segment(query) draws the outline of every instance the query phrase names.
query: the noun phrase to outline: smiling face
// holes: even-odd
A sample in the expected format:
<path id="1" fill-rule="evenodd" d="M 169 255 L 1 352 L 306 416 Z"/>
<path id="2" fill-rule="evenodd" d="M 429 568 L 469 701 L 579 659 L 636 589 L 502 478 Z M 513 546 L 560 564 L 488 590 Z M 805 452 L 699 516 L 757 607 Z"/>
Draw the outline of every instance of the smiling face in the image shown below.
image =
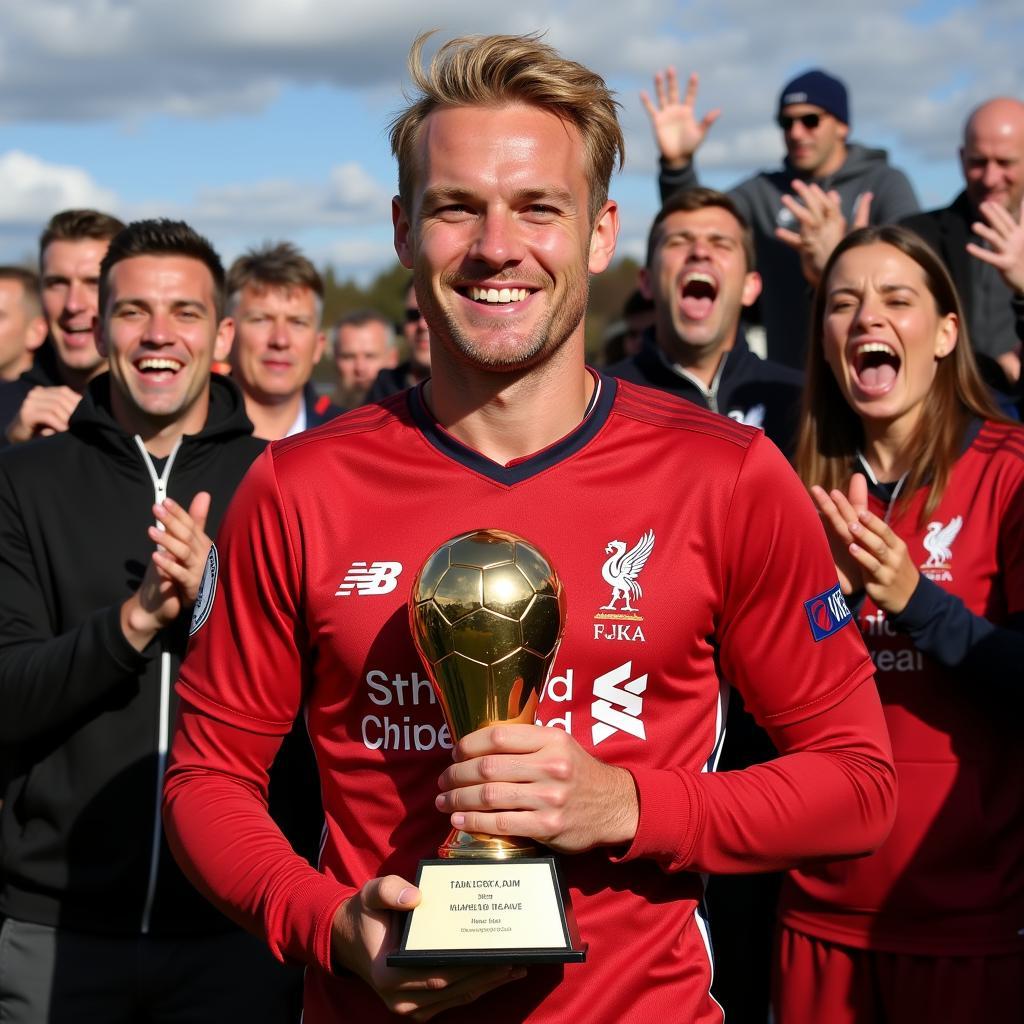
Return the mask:
<path id="1" fill-rule="evenodd" d="M 114 412 L 121 426 L 146 438 L 172 425 L 177 433 L 195 433 L 202 429 L 207 416 L 211 361 L 227 358 L 232 336 L 231 320 L 217 321 L 213 275 L 201 261 L 190 257 L 171 255 L 146 255 L 127 258 L 115 264 L 109 271 L 107 303 L 97 343 L 109 358 Z"/>
<path id="2" fill-rule="evenodd" d="M 235 338 L 231 354 L 232 373 L 246 394 L 262 404 L 272 404 L 290 398 L 303 390 L 323 352 L 325 337 L 319 329 L 319 305 L 317 295 L 308 287 L 257 286 L 249 283 L 234 298 L 231 309 L 235 325 Z"/>
<path id="3" fill-rule="evenodd" d="M 968 198 L 976 210 L 983 201 L 992 201 L 1001 205 L 1015 216 L 1019 215 L 1024 194 L 1024 103 L 1010 99 L 997 99 L 984 104 L 976 110 L 966 126 L 964 144 L 960 151 L 961 162 Z"/>
<path id="4" fill-rule="evenodd" d="M 848 249 L 838 258 L 824 286 L 826 290 L 823 329 L 824 355 L 847 402 L 862 420 L 880 424 L 900 424 L 905 431 L 914 428 L 934 379 L 939 360 L 952 352 L 957 340 L 957 315 L 940 313 L 921 266 L 900 250 L 883 242 Z"/>
<path id="5" fill-rule="evenodd" d="M 655 302 L 655 330 L 659 345 L 668 357 L 685 366 L 708 359 L 734 344 L 742 308 L 755 302 L 761 287 L 759 275 L 747 270 L 741 225 L 728 210 L 716 205 L 695 210 L 680 210 L 669 214 L 657 227 L 649 266 L 642 270 L 640 280 L 642 291 Z"/>
<path id="6" fill-rule="evenodd" d="M 583 322 L 588 296 L 588 273 L 602 271 L 610 261 L 618 228 L 615 203 L 606 203 L 591 229 L 583 146 L 576 128 L 546 110 L 518 104 L 498 107 L 455 107 L 434 111 L 425 122 L 419 142 L 418 172 L 411 211 L 395 204 L 396 249 L 405 266 L 413 267 L 420 304 L 435 343 L 434 372 L 439 352 L 463 365 L 490 371 L 513 371 L 537 364 L 572 338 L 582 354 Z"/>
<path id="7" fill-rule="evenodd" d="M 109 241 L 86 238 L 73 240 L 57 239 L 47 245 L 41 257 L 41 296 L 50 334 L 60 362 L 75 374 L 90 375 L 101 371 L 104 361 L 94 342 L 93 323 L 97 313 L 100 264 L 109 246 Z"/>

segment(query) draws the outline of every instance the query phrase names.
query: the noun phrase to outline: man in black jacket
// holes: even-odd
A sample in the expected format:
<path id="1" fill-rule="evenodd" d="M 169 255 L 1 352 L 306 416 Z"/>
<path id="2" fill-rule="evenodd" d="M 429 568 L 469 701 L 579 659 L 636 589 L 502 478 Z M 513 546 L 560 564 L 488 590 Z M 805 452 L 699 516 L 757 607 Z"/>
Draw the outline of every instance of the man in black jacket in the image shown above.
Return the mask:
<path id="1" fill-rule="evenodd" d="M 648 237 L 647 258 L 640 274 L 640 289 L 655 302 L 655 327 L 646 334 L 641 352 L 607 369 L 610 374 L 671 393 L 742 422 L 759 427 L 787 454 L 793 455 L 803 375 L 789 367 L 760 358 L 748 349 L 742 334 L 741 314 L 760 295 L 761 281 L 756 270 L 752 232 L 730 196 L 705 188 L 693 188 L 672 195 L 656 216 Z M 714 997 L 725 1007 L 727 1020 L 763 1020 L 767 1018 L 770 958 L 779 877 L 771 875 L 713 876 L 707 887 L 715 961 Z M 766 733 L 756 725 L 735 689 L 731 692 L 721 769 L 741 769 L 772 758 L 776 753 Z"/>
<path id="2" fill-rule="evenodd" d="M 93 323 L 97 310 L 97 292 L 100 263 L 112 238 L 124 227 L 122 223 L 110 215 L 89 209 L 68 209 L 55 214 L 44 229 L 39 244 L 41 301 L 48 329 L 47 340 L 37 352 L 34 365 L 14 381 L 0 385 L 0 446 L 25 442 L 35 436 L 67 430 L 67 424 L 89 381 L 106 368 L 105 360 L 98 351 L 93 336 Z"/>
<path id="3" fill-rule="evenodd" d="M 66 431 L 0 453 L 0 740 L 14 756 L 14 773 L 0 817 L 3 886 L 0 892 L 0 1019 L 21 1024 L 42 1020 L 163 1021 L 281 1020 L 282 972 L 250 937 L 234 929 L 181 875 L 163 840 L 160 813 L 161 783 L 175 701 L 172 689 L 204 567 L 216 554 L 209 541 L 233 491 L 263 444 L 253 438 L 241 397 L 232 383 L 210 373 L 211 360 L 225 357 L 232 341 L 232 322 L 224 318 L 224 271 L 210 244 L 180 222 L 150 221 L 133 224 L 113 240 L 101 266 L 96 340 L 111 369 L 92 380 Z"/>
<path id="4" fill-rule="evenodd" d="M 967 317 L 970 339 L 988 383 L 1004 393 L 1020 378 L 1020 341 L 1024 336 L 1024 129 L 1024 101 L 1005 97 L 989 100 L 974 110 L 966 122 L 960 156 L 966 189 L 949 206 L 908 217 L 901 222 L 919 234 L 941 255 L 956 285 Z"/>
<path id="5" fill-rule="evenodd" d="M 693 188 L 672 195 L 656 216 L 648 236 L 647 258 L 640 274 L 640 288 L 655 304 L 655 327 L 646 334 L 641 352 L 607 368 L 610 375 L 667 391 L 744 423 L 762 428 L 779 447 L 792 454 L 803 377 L 797 370 L 760 358 L 747 347 L 740 323 L 743 310 L 757 300 L 762 284 L 755 267 L 754 246 L 750 228 L 729 196 L 706 188 Z"/>

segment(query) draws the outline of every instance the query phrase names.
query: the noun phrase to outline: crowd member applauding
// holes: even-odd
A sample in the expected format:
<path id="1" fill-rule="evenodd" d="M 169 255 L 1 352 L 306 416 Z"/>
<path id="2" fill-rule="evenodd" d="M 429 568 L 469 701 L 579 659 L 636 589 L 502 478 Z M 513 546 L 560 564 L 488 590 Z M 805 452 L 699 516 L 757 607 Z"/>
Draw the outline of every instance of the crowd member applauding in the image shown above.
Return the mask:
<path id="1" fill-rule="evenodd" d="M 1024 634 L 1024 430 L 999 416 L 977 371 L 955 290 L 941 260 L 909 230 L 888 227 L 857 231 L 841 242 L 829 260 L 815 306 L 797 467 L 821 511 L 842 583 L 874 660 L 897 765 L 900 797 L 895 828 L 880 849 L 868 857 L 793 871 L 783 892 L 776 1017 L 780 1024 L 924 1021 L 1024 1020 L 1021 923 L 1024 918 L 1021 779 L 1024 763 L 1016 715 L 1008 714 L 1003 694 L 1018 693 Z"/>
<path id="2" fill-rule="evenodd" d="M 89 381 L 106 369 L 106 361 L 98 350 L 94 338 L 100 264 L 112 238 L 124 227 L 115 217 L 90 209 L 67 209 L 52 216 L 39 241 L 41 300 L 49 338 L 36 354 L 34 365 L 17 379 L 0 385 L 0 445 L 22 443 L 36 436 L 66 431 L 70 416 L 76 408 Z"/>
<path id="3" fill-rule="evenodd" d="M 1019 340 L 1024 330 L 1024 103 L 1014 98 L 993 98 L 975 109 L 966 122 L 960 158 L 966 188 L 950 206 L 915 215 L 904 221 L 942 256 L 961 296 L 978 362 L 988 382 L 1002 392 L 1020 378 Z"/>
<path id="4" fill-rule="evenodd" d="M 885 224 L 918 211 L 918 203 L 904 174 L 888 164 L 886 151 L 853 143 L 848 138 L 852 119 L 846 86 L 837 78 L 819 69 L 803 72 L 782 88 L 775 115 L 787 153 L 782 168 L 758 172 L 729 191 L 743 217 L 754 229 L 758 265 L 765 284 L 760 309 L 767 336 L 767 356 L 797 368 L 803 364 L 810 299 L 807 279 L 816 284 L 822 266 L 849 224 Z M 697 75 L 691 75 L 682 99 L 674 68 L 655 77 L 655 99 L 642 95 L 661 155 L 660 191 L 663 203 L 675 192 L 699 184 L 692 159 L 719 113 L 713 110 L 698 122 L 696 118 Z"/>

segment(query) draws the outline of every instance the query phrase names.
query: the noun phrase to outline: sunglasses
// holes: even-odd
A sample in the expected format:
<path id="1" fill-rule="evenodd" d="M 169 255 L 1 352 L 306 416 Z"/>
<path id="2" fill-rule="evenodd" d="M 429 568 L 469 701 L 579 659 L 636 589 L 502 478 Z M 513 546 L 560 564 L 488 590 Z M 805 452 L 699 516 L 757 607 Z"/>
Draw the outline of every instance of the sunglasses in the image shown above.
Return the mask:
<path id="1" fill-rule="evenodd" d="M 816 129 L 820 123 L 823 115 L 818 113 L 809 113 L 797 116 L 781 115 L 778 118 L 778 123 L 784 132 L 790 131 L 794 124 L 798 122 L 806 129 L 811 130 Z"/>
<path id="2" fill-rule="evenodd" d="M 416 308 L 407 308 L 405 311 L 405 319 L 407 323 L 415 323 L 420 319 L 421 315 L 420 310 Z"/>

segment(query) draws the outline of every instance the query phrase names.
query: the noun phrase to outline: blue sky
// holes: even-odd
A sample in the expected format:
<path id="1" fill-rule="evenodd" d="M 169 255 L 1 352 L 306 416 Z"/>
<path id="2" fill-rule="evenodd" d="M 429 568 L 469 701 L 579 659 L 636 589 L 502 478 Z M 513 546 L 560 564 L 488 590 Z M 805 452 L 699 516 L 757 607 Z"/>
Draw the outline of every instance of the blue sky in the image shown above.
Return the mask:
<path id="1" fill-rule="evenodd" d="M 603 13 L 582 2 L 518 3 L 514 14 L 465 14 L 466 4 L 437 0 L 426 23 L 421 5 L 404 0 L 272 0 L 39 0 L 0 9 L 0 240 L 7 260 L 27 256 L 44 219 L 63 205 L 96 205 L 125 217 L 165 214 L 185 217 L 210 236 L 227 258 L 267 238 L 293 238 L 319 261 L 332 261 L 340 273 L 364 277 L 391 261 L 389 203 L 396 178 L 386 139 L 386 121 L 402 102 L 405 54 L 417 31 L 437 26 L 444 37 L 469 32 L 544 30 L 552 44 L 603 74 L 620 96 L 628 153 L 627 168 L 612 184 L 624 214 L 620 251 L 636 255 L 656 205 L 655 153 L 638 93 L 667 62 L 702 74 L 699 110 L 719 105 L 724 112 L 697 160 L 704 182 L 724 188 L 757 168 L 777 164 L 782 148 L 773 120 L 777 92 L 785 79 L 810 66 L 822 66 L 846 79 L 851 91 L 853 139 L 889 149 L 891 162 L 907 171 L 925 205 L 945 204 L 961 187 L 955 154 L 964 117 L 975 103 L 996 94 L 1024 95 L 1024 23 L 1017 0 L 968 3 L 824 2 L 813 10 L 794 2 L 636 0 Z"/>

